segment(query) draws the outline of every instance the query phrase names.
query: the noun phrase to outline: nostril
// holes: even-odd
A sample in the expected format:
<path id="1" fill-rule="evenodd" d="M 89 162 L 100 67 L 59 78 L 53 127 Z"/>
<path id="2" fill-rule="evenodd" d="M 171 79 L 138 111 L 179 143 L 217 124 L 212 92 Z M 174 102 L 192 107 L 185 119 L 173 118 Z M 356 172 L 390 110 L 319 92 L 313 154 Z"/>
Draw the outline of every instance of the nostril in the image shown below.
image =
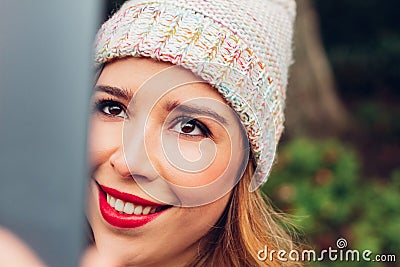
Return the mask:
<path id="1" fill-rule="evenodd" d="M 113 155 L 112 154 L 109 160 L 109 163 L 112 169 L 120 176 L 124 178 L 127 177 L 131 177 L 131 173 L 127 163 L 126 162 L 124 155 L 121 149 L 120 151 L 116 151 Z"/>

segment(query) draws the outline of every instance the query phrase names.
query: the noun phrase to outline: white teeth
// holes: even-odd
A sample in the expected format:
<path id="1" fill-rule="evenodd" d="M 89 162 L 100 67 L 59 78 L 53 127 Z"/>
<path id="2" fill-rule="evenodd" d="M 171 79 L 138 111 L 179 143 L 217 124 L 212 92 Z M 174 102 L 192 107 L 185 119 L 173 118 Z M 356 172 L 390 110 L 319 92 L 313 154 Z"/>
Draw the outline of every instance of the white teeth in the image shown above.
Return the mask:
<path id="1" fill-rule="evenodd" d="M 125 203 L 121 200 L 119 199 L 117 199 L 115 203 L 115 207 L 114 208 L 118 211 L 122 212 L 124 208 Z"/>
<path id="2" fill-rule="evenodd" d="M 147 206 L 143 209 L 142 214 L 144 215 L 148 215 L 151 209 L 151 207 L 149 206 Z"/>
<path id="3" fill-rule="evenodd" d="M 133 205 L 135 204 L 129 202 L 125 202 L 119 199 L 117 199 L 112 196 L 108 194 L 107 195 L 107 203 L 121 214 L 123 213 L 131 215 L 133 214 L 138 215 L 145 215 L 152 214 L 159 210 L 161 208 L 158 208 L 150 206 Z"/>
<path id="4" fill-rule="evenodd" d="M 116 203 L 115 197 L 114 199 L 111 195 L 110 197 L 110 201 L 109 202 L 110 206 L 114 208 L 115 206 L 115 201 Z"/>
<path id="5" fill-rule="evenodd" d="M 133 214 L 135 208 L 133 204 L 129 202 L 126 202 L 124 207 L 123 212 L 127 214 Z"/>
<path id="6" fill-rule="evenodd" d="M 138 205 L 140 206 L 136 206 L 134 210 L 134 214 L 136 215 L 140 215 L 141 214 L 143 209 L 142 206 Z"/>

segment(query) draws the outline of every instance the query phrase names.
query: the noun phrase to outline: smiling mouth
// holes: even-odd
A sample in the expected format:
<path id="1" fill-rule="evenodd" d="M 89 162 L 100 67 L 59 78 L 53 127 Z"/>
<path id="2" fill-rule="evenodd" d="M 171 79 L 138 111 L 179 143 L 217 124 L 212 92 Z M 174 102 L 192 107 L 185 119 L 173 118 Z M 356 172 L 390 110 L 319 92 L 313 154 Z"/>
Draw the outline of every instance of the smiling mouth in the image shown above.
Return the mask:
<path id="1" fill-rule="evenodd" d="M 117 211 L 121 214 L 133 215 L 144 215 L 153 214 L 161 211 L 168 208 L 168 206 L 162 206 L 140 205 L 136 203 L 136 204 L 130 202 L 126 202 L 107 193 L 106 192 L 107 202 L 108 204 Z"/>
<path id="2" fill-rule="evenodd" d="M 135 228 L 146 224 L 156 218 L 168 209 L 172 207 L 171 205 L 162 205 L 139 197 L 134 195 L 118 191 L 118 190 L 101 185 L 96 181 L 99 191 L 99 195 L 100 211 L 104 219 L 110 224 L 117 227 L 126 228 Z"/>

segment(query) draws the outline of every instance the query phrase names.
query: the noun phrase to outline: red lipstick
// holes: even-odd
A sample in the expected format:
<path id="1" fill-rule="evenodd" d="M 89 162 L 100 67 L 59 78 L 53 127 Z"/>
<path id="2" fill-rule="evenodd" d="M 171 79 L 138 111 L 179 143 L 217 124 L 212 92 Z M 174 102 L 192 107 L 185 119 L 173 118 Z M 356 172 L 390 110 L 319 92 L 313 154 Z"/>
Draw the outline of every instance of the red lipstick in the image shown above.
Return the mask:
<path id="1" fill-rule="evenodd" d="M 162 214 L 169 206 L 161 205 L 157 203 L 141 198 L 137 196 L 122 192 L 115 189 L 106 187 L 102 185 L 99 185 L 99 201 L 100 211 L 104 219 L 111 225 L 121 228 L 136 228 L 144 225 L 150 222 Z M 106 193 L 117 199 L 127 202 L 133 203 L 135 207 L 140 205 L 141 207 L 150 206 L 153 208 L 156 208 L 156 212 L 151 214 L 144 215 L 142 214 L 138 215 L 121 213 L 115 209 L 107 202 L 107 198 Z"/>

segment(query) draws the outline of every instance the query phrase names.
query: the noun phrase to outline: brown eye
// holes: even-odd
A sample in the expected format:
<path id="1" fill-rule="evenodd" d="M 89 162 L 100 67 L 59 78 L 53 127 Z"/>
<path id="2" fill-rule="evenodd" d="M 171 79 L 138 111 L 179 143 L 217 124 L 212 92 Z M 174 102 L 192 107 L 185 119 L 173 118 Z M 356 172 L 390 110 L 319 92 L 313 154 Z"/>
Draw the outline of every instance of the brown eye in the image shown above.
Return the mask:
<path id="1" fill-rule="evenodd" d="M 194 128 L 196 127 L 194 122 L 193 121 L 189 121 L 184 124 L 181 124 L 181 128 L 182 132 L 187 134 L 192 132 L 196 129 Z"/>
<path id="2" fill-rule="evenodd" d="M 212 136 L 212 135 L 209 129 L 202 123 L 199 120 L 188 117 L 181 117 L 176 120 L 176 122 L 172 128 L 172 130 L 180 134 L 188 136 L 208 137 Z"/>
<path id="3" fill-rule="evenodd" d="M 107 107 L 105 108 L 109 110 L 108 111 L 107 113 L 111 114 L 109 115 L 117 116 L 121 114 L 121 112 L 123 112 L 122 108 L 118 106 L 109 106 L 111 107 Z"/>
<path id="4" fill-rule="evenodd" d="M 128 117 L 125 110 L 124 106 L 120 103 L 115 101 L 107 100 L 103 101 L 99 101 L 101 102 L 96 105 L 97 106 L 97 110 L 105 115 L 113 117 L 127 118 Z"/>

